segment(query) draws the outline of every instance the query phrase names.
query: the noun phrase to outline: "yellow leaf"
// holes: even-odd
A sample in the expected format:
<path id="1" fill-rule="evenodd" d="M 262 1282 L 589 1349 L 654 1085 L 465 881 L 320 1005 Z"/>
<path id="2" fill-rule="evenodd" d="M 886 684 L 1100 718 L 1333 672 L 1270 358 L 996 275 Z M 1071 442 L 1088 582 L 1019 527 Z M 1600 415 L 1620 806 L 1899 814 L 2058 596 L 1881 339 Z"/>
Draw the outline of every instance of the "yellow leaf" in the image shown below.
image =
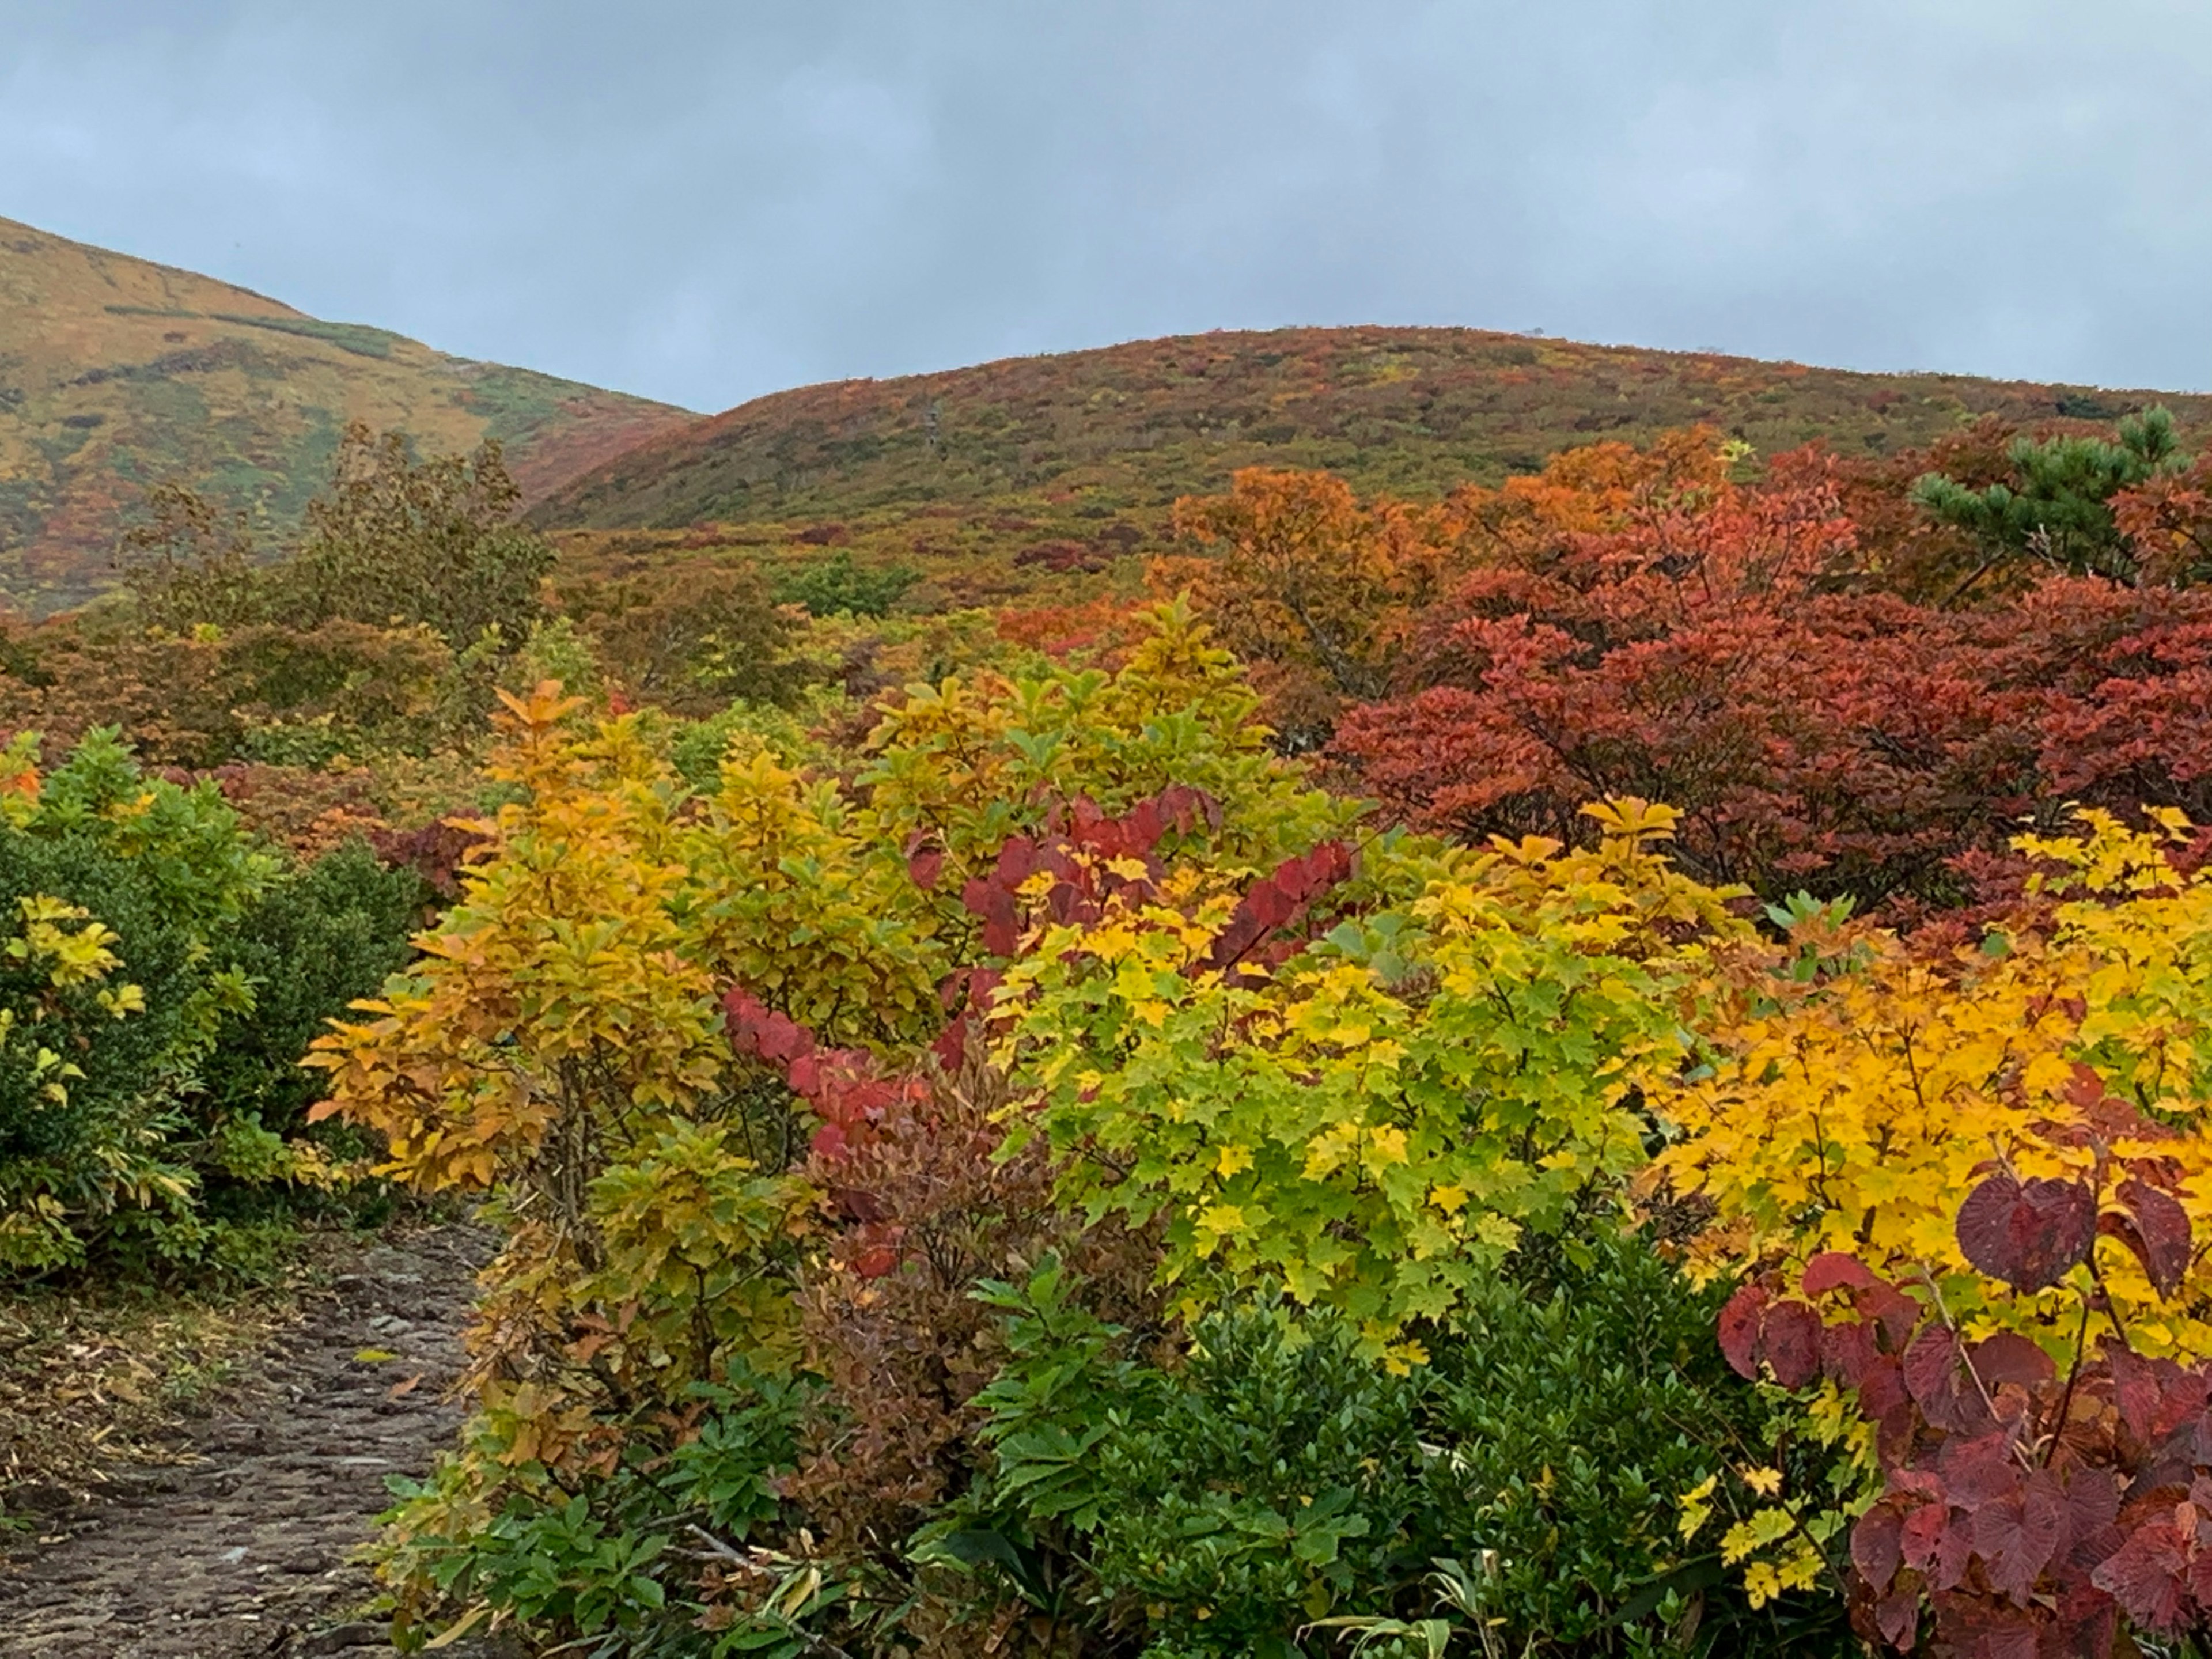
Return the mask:
<path id="1" fill-rule="evenodd" d="M 1243 1232 L 1247 1224 L 1242 1206 L 1226 1204 L 1215 1204 L 1206 1207 L 1199 1216 L 1197 1224 L 1201 1230 L 1219 1237 Z"/>
<path id="2" fill-rule="evenodd" d="M 454 1644 L 482 1621 L 488 1611 L 488 1605 L 480 1603 L 469 1610 L 455 1623 L 424 1644 L 424 1651 L 441 1650 Z"/>

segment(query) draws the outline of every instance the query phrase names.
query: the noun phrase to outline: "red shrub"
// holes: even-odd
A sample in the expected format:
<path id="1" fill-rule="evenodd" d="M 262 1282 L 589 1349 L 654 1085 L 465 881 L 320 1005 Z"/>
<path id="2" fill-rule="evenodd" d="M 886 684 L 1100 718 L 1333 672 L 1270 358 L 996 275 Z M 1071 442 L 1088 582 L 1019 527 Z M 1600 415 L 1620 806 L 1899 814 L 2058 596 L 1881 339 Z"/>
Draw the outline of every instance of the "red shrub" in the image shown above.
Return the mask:
<path id="1" fill-rule="evenodd" d="M 1559 514 L 1560 532 L 1494 546 L 1490 562 L 1422 618 L 1394 697 L 1346 716 L 1333 751 L 1390 809 L 1426 825 L 1465 836 L 1581 834 L 1577 809 L 1594 797 L 1636 794 L 1682 808 L 1678 854 L 1705 879 L 1744 882 L 1769 895 L 1802 887 L 1905 908 L 1956 902 L 1973 891 L 1966 855 L 2000 853 L 2025 817 L 2051 818 L 2069 800 L 2116 807 L 2169 804 L 2200 818 L 2212 812 L 2212 595 L 2051 576 L 1987 609 L 1949 612 L 1853 586 L 1854 533 L 1829 464 L 1810 453 L 1778 459 L 1763 486 L 1684 492 L 1591 531 Z"/>

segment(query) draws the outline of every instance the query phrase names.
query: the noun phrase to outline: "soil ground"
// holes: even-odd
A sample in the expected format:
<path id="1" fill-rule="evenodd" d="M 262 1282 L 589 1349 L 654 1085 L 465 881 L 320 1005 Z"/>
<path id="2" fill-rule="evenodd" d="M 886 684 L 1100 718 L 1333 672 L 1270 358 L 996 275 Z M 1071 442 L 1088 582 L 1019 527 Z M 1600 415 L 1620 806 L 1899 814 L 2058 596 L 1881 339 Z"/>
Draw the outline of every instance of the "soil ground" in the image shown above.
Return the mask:
<path id="1" fill-rule="evenodd" d="M 381 1240 L 362 1249 L 307 1299 L 300 1322 L 277 1336 L 198 1424 L 188 1427 L 176 1463 L 127 1471 L 87 1504 L 63 1499 L 0 1571 L 0 1659 L 289 1659 L 331 1655 L 365 1659 L 391 1653 L 382 1626 L 361 1613 L 373 1590 L 367 1570 L 349 1559 L 388 1501 L 386 1474 L 419 1474 L 453 1435 L 460 1409 L 443 1396 L 463 1363 L 459 1335 L 488 1239 L 464 1225 L 447 1225 Z M 491 1650 L 464 1641 L 445 1653 L 482 1659 Z"/>

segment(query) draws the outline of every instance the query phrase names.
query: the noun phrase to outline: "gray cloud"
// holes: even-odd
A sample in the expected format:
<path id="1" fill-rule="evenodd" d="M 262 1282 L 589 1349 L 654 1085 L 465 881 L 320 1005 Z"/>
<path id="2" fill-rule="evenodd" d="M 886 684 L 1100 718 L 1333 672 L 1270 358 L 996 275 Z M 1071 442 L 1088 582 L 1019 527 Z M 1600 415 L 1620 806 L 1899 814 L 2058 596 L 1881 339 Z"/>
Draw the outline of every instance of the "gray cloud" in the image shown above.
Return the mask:
<path id="1" fill-rule="evenodd" d="M 1935 368 L 2101 384 L 2212 386 L 2212 325 L 2199 296 L 2212 250 L 2212 12 L 2190 0 L 1833 0 L 1826 5 L 1620 0 L 393 0 L 367 9 L 312 0 L 0 0 L 0 215 L 258 288 L 321 316 L 393 326 L 441 347 L 711 408 L 806 380 L 903 372 L 1206 327 L 1339 322 L 1462 323 L 1872 368 Z"/>

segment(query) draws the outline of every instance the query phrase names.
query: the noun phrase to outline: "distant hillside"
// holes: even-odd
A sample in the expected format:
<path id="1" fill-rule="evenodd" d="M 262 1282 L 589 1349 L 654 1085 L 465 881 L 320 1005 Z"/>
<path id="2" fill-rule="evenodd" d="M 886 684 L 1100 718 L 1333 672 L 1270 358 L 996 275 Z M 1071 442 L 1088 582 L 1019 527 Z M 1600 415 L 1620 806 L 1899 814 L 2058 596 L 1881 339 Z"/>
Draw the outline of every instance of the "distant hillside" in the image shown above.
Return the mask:
<path id="1" fill-rule="evenodd" d="M 76 243 L 0 218 L 0 594 L 33 612 L 82 601 L 108 584 L 116 532 L 149 483 L 175 476 L 250 510 L 272 538 L 282 538 L 322 480 L 342 426 L 351 417 L 408 431 L 432 452 L 469 448 L 488 435 L 502 440 L 516 477 L 532 499 L 638 442 L 671 433 L 698 418 L 678 410 L 523 370 L 457 359 L 378 328 L 318 320 L 260 295 L 214 280 Z"/>
<path id="2" fill-rule="evenodd" d="M 545 524 L 605 530 L 819 520 L 998 505 L 1033 519 L 1117 514 L 1150 521 L 1179 494 L 1222 488 L 1231 469 L 1254 464 L 1333 468 L 1364 487 L 1422 495 L 1536 467 L 1559 448 L 1610 436 L 1640 441 L 1662 428 L 1707 421 L 1769 453 L 1819 437 L 1848 452 L 1916 447 L 1985 412 L 2025 424 L 2064 417 L 2105 420 L 2156 399 L 2190 428 L 2212 427 L 2212 398 L 2043 386 L 1937 374 L 1864 374 L 1710 355 L 1602 347 L 1468 330 L 1362 327 L 1182 337 L 881 381 L 846 381 L 769 395 L 630 450 L 556 491 L 538 511 Z"/>

